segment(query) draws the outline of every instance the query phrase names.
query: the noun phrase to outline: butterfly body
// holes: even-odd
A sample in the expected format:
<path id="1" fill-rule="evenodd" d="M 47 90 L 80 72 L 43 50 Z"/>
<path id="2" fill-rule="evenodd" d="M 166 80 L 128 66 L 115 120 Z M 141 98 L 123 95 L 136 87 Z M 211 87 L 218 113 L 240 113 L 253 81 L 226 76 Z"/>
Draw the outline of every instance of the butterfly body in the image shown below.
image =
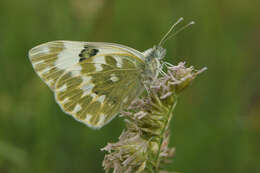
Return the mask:
<path id="1" fill-rule="evenodd" d="M 93 128 L 99 128 L 105 125 L 117 115 L 120 111 L 128 106 L 136 97 L 140 96 L 148 85 L 157 78 L 161 66 L 160 61 L 165 54 L 165 49 L 156 46 L 142 53 L 129 47 L 117 44 L 109 43 L 87 42 L 63 41 L 54 41 L 42 44 L 33 48 L 29 52 L 29 58 L 36 72 L 40 77 L 51 89 L 54 93 L 57 102 L 65 113 L 72 115 L 75 119 Z"/>
<path id="2" fill-rule="evenodd" d="M 63 41 L 54 41 L 45 43 L 32 48 L 29 52 L 29 58 L 35 71 L 39 76 L 51 89 L 55 95 L 56 101 L 64 112 L 70 115 L 79 121 L 93 128 L 101 128 L 110 121 L 122 110 L 128 107 L 133 100 L 142 94 L 145 89 L 149 88 L 153 81 L 157 79 L 159 73 L 166 75 L 162 70 L 163 65 L 173 66 L 165 61 L 162 66 L 160 62 L 166 54 L 166 50 L 162 47 L 165 42 L 186 28 L 194 23 L 193 21 L 171 34 L 175 26 L 183 20 L 181 17 L 176 23 L 174 23 L 158 44 L 144 52 L 140 52 L 132 48 L 123 45 L 111 43 L 91 42 Z"/>

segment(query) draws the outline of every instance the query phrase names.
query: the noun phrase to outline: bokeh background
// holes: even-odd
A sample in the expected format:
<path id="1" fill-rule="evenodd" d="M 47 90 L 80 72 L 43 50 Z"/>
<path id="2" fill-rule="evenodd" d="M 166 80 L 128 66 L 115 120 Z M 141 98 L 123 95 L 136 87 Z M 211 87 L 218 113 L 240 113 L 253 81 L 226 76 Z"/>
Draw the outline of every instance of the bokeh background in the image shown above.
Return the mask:
<path id="1" fill-rule="evenodd" d="M 74 172 L 103 173 L 102 162 L 105 153 L 99 150 L 109 142 L 115 142 L 123 129 L 124 125 L 123 119 L 117 118 L 100 130 L 93 130 L 65 115 L 54 101 L 53 94 L 34 72 L 27 56 L 28 50 L 41 43 L 53 40 L 74 40 L 111 42 L 124 44 L 139 50 L 144 50 L 156 44 L 173 23 L 180 17 L 184 17 L 186 22 L 193 20 L 197 23 L 169 41 L 165 46 L 168 51 L 167 60 L 174 64 L 184 60 L 189 65 L 193 65 L 197 68 L 208 67 L 208 71 L 199 76 L 193 83 L 180 97 L 171 126 L 172 133 L 171 140 L 171 146 L 175 146 L 177 150 L 173 161 L 168 169 L 188 173 L 260 173 L 260 43 L 260 4 L 258 0 L 184 0 L 133 0 L 129 1 L 111 0 L 25 0 L 21 1 L 1 0 L 0 5 L 0 173 L 70 173 Z"/>

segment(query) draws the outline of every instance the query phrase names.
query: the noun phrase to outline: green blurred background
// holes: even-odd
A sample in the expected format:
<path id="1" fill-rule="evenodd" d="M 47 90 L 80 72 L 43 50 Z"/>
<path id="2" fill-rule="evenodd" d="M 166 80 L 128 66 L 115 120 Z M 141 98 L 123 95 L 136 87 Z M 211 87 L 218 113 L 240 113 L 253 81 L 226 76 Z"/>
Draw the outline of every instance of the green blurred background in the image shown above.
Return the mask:
<path id="1" fill-rule="evenodd" d="M 124 44 L 139 50 L 144 50 L 153 46 L 179 17 L 184 17 L 187 23 L 193 19 L 197 23 L 166 43 L 168 61 L 175 64 L 181 61 L 186 61 L 190 65 L 200 68 L 207 66 L 208 70 L 197 78 L 193 83 L 181 96 L 175 112 L 175 117 L 171 125 L 172 132 L 171 145 L 176 147 L 177 151 L 173 163 L 169 165 L 170 170 L 188 173 L 260 173 L 260 41 L 260 1 L 256 0 L 184 0 L 133 0 L 129 1 L 111 0 L 8 0 L 0 0 L 0 154 L 0 173 L 61 173 L 84 172 L 90 173 L 103 172 L 102 163 L 104 153 L 99 150 L 109 142 L 115 142 L 124 127 L 123 119 L 118 118 L 100 130 L 93 130 L 65 115 L 54 101 L 53 94 L 34 72 L 27 56 L 28 50 L 41 43 L 53 40 L 74 40 L 111 42 Z"/>

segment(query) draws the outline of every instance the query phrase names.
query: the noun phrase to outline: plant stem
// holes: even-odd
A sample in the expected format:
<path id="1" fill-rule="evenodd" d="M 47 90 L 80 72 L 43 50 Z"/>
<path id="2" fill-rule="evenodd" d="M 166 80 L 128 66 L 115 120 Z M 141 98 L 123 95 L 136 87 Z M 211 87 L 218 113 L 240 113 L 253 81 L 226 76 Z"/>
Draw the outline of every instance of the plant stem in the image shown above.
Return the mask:
<path id="1" fill-rule="evenodd" d="M 177 102 L 177 97 L 176 95 L 172 96 L 174 97 L 174 102 L 171 106 L 166 116 L 167 120 L 166 120 L 159 137 L 159 145 L 158 152 L 156 156 L 155 163 L 156 163 L 155 168 L 155 173 L 159 173 L 160 159 L 160 155 L 162 144 L 164 139 L 164 135 L 168 128 L 173 115 L 173 111 L 176 106 Z"/>

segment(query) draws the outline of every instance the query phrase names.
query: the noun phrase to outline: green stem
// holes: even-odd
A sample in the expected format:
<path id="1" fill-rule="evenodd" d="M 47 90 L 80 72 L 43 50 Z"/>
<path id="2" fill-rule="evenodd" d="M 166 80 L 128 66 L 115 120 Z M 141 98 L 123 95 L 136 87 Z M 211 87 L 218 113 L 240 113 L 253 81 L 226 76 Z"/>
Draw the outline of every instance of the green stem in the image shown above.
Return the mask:
<path id="1" fill-rule="evenodd" d="M 161 132 L 159 138 L 159 145 L 158 152 L 156 156 L 155 163 L 156 163 L 155 167 L 156 165 L 155 170 L 156 168 L 155 173 L 159 173 L 160 158 L 159 157 L 161 150 L 162 145 L 164 138 L 164 134 L 168 128 L 168 127 L 173 115 L 173 111 L 177 103 L 177 97 L 176 95 L 172 96 L 174 97 L 174 102 L 171 106 L 166 116 L 167 120 L 166 120 Z"/>

